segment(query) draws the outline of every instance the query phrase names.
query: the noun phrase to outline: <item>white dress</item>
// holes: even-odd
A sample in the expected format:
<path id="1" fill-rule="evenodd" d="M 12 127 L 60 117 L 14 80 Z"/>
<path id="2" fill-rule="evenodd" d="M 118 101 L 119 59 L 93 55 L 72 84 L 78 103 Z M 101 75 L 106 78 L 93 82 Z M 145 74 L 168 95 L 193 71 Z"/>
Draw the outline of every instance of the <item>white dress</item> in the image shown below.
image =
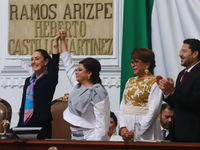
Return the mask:
<path id="1" fill-rule="evenodd" d="M 110 106 L 108 94 L 107 95 L 102 101 L 101 101 L 95 104 L 93 99 L 91 102 L 84 113 L 80 113 L 80 115 L 76 115 L 73 111 L 70 111 L 70 101 L 68 101 L 68 107 L 63 113 L 63 118 L 72 125 L 75 126 L 80 127 L 78 128 L 71 127 L 71 132 L 82 131 L 83 133 L 83 139 L 86 140 L 108 141 L 108 138 L 107 133 L 109 129 L 110 119 Z M 69 52 L 65 52 L 61 54 L 61 55 L 64 65 L 65 71 L 66 69 L 66 74 L 70 82 L 73 87 L 71 92 L 70 91 L 69 96 L 70 98 L 70 93 L 76 93 L 76 91 L 74 92 L 73 90 L 80 90 L 76 88 L 79 83 L 76 80 L 75 71 L 76 69 L 72 60 Z M 79 140 L 78 137 L 77 139 L 73 139 L 75 140 Z M 82 88 L 86 88 L 88 87 L 84 87 Z"/>
<path id="2" fill-rule="evenodd" d="M 119 121 L 120 127 L 126 127 L 129 131 L 135 128 L 134 127 L 135 120 L 139 120 L 139 121 L 141 125 L 141 131 L 140 136 L 141 134 L 141 140 L 162 140 L 162 136 L 160 128 L 160 124 L 158 118 L 162 102 L 162 92 L 154 81 L 149 87 L 150 92 L 146 87 L 147 87 L 145 84 L 145 80 L 150 80 L 148 78 L 144 79 L 144 81 L 139 83 L 140 85 L 140 89 L 138 88 L 137 87 L 134 81 L 140 78 L 136 77 L 133 77 L 128 80 L 126 84 L 126 87 L 123 94 L 123 98 L 120 105 Z M 138 98 L 139 102 L 133 102 L 134 100 L 130 99 L 136 97 L 142 93 L 146 92 L 150 94 L 148 96 L 144 104 L 143 98 Z M 128 94 L 129 93 L 127 92 L 133 89 L 134 88 L 137 89 L 136 91 L 134 95 L 125 96 Z M 132 109 L 136 107 L 133 105 L 137 105 L 136 108 L 137 106 L 136 112 Z M 125 103 L 125 97 L 129 100 Z M 137 114 L 138 111 L 142 111 L 138 113 Z"/>
<path id="3" fill-rule="evenodd" d="M 113 133 L 110 139 L 110 141 L 123 141 L 123 139 L 120 135 L 114 134 Z"/>

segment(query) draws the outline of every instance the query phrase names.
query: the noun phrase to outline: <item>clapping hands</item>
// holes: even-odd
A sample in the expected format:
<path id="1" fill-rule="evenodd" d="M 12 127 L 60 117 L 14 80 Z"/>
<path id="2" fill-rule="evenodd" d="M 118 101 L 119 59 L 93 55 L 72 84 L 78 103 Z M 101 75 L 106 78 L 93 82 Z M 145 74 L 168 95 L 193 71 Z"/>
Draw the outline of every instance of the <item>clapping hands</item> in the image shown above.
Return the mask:
<path id="1" fill-rule="evenodd" d="M 167 77 L 166 81 L 162 76 L 158 75 L 157 77 L 156 75 L 156 82 L 159 87 L 163 92 L 165 95 L 172 94 L 173 94 L 174 90 L 175 90 L 174 83 L 173 79 L 169 77 Z"/>

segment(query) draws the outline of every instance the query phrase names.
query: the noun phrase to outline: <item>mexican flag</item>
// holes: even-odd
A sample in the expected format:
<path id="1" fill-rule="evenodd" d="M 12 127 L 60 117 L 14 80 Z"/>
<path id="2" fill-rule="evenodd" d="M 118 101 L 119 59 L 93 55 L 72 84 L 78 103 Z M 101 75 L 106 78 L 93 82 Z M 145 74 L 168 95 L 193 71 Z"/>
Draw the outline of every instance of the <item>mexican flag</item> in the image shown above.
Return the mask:
<path id="1" fill-rule="evenodd" d="M 182 46 L 184 39 L 191 38 L 195 38 L 200 40 L 200 0 L 124 0 L 124 9 L 123 32 L 122 52 L 121 73 L 121 98 L 126 83 L 129 78 L 134 76 L 133 71 L 129 63 L 131 60 L 130 55 L 133 49 L 137 47 L 145 47 L 149 48 L 153 50 L 155 54 L 156 64 L 154 71 L 154 75 L 161 75 L 165 78 L 168 77 L 172 77 L 175 81 L 179 71 L 183 69 L 180 64 L 179 52 Z"/>

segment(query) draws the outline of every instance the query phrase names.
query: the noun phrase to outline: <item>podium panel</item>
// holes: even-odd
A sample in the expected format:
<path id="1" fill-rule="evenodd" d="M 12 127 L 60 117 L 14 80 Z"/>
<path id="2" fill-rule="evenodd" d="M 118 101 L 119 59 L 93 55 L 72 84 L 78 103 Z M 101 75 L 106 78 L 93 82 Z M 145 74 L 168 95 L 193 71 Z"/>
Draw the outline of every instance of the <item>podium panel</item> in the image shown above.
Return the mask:
<path id="1" fill-rule="evenodd" d="M 186 150 L 190 149 L 191 150 L 195 150 L 200 149 L 200 143 L 172 143 L 152 142 L 111 142 L 84 141 L 80 141 L 60 140 L 0 140 L 0 149 L 3 150 L 54 150 L 162 150 Z"/>

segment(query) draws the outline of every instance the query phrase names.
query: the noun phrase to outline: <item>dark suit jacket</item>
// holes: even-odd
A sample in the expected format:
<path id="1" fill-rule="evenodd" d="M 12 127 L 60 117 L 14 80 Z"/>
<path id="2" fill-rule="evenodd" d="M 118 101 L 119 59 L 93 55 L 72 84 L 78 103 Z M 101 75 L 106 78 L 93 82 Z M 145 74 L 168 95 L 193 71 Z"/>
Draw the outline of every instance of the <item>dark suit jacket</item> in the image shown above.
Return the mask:
<path id="1" fill-rule="evenodd" d="M 34 88 L 34 111 L 33 115 L 29 121 L 25 124 L 23 122 L 24 112 L 26 93 L 27 88 L 30 84 L 30 77 L 29 77 L 25 80 L 25 84 L 23 90 L 22 101 L 19 116 L 20 114 L 19 119 L 18 126 L 23 127 L 21 126 L 32 127 L 45 127 L 45 132 L 50 133 L 51 133 L 51 123 L 52 119 L 51 110 L 51 102 L 53 98 L 54 93 L 58 82 L 59 58 L 60 54 L 52 54 L 52 57 L 50 69 L 48 74 L 46 74 L 39 79 L 38 80 L 35 85 Z"/>
<path id="2" fill-rule="evenodd" d="M 191 70 L 185 78 L 180 88 L 179 86 L 180 80 L 185 70 L 182 70 L 179 74 L 177 78 L 176 84 L 176 88 L 173 94 L 169 96 L 165 100 L 170 106 L 174 107 L 173 128 L 171 135 L 172 141 L 179 142 L 200 142 L 200 63 L 199 63 L 191 69 Z"/>

